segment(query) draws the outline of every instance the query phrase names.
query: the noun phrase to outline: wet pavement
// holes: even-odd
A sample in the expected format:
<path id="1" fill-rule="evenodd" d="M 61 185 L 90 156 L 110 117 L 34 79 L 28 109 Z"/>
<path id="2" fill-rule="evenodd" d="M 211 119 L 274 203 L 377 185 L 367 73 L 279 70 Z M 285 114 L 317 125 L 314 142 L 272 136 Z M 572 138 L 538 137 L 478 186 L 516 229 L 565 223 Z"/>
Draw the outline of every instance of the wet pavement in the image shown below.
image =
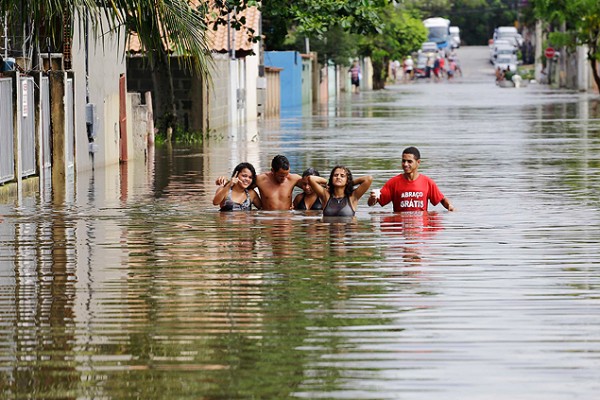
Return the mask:
<path id="1" fill-rule="evenodd" d="M 600 388 L 600 151 L 600 113 L 598 96 L 533 85 L 520 89 L 496 88 L 486 48 L 459 49 L 464 76 L 450 82 L 420 82 L 390 86 L 385 91 L 345 94 L 309 115 L 298 110 L 284 112 L 281 119 L 233 130 L 193 148 L 157 148 L 153 165 L 131 164 L 79 175 L 74 188 L 61 199 L 46 193 L 25 193 L 20 201 L 4 195 L 0 206 L 0 398 L 177 398 L 498 399 L 593 399 Z M 313 166 L 326 175 L 335 164 L 347 165 L 355 175 L 372 174 L 375 188 L 399 172 L 402 148 L 414 144 L 422 153 L 421 172 L 431 176 L 459 210 L 451 214 L 438 205 L 424 215 L 394 214 L 389 206 L 369 208 L 362 198 L 354 221 L 323 221 L 318 214 L 295 212 L 219 213 L 212 204 L 215 177 L 229 174 L 237 162 L 248 161 L 264 172 L 275 154 L 287 155 L 296 173 Z"/>

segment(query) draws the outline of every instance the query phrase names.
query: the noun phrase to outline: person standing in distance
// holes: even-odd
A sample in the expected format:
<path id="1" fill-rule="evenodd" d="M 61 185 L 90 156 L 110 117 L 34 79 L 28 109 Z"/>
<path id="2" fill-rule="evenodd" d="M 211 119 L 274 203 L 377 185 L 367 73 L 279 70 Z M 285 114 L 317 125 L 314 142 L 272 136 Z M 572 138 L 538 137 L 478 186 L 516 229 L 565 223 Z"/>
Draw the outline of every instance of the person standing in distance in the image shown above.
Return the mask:
<path id="1" fill-rule="evenodd" d="M 420 163 L 420 151 L 415 147 L 409 147 L 403 150 L 402 159 L 402 163 L 403 173 L 392 178 L 386 182 L 380 191 L 373 190 L 368 200 L 368 205 L 373 207 L 377 202 L 383 207 L 392 201 L 394 212 L 415 211 L 427 211 L 428 203 L 431 202 L 434 206 L 440 203 L 449 211 L 456 211 L 451 202 L 443 195 L 433 180 L 424 174 L 420 174 L 418 170 Z"/>
<path id="2" fill-rule="evenodd" d="M 361 69 L 359 65 L 358 60 L 355 60 L 349 71 L 351 78 L 352 92 L 357 94 L 360 90 L 360 85 L 361 75 L 362 77 Z"/>

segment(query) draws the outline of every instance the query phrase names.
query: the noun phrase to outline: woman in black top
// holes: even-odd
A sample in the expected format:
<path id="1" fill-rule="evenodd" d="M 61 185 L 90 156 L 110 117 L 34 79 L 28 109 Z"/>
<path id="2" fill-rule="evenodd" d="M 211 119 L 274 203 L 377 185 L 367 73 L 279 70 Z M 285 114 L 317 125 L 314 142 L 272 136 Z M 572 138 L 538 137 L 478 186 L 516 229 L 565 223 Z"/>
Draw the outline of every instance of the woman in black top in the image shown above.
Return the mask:
<path id="1" fill-rule="evenodd" d="M 313 168 L 309 168 L 303 172 L 302 177 L 301 186 L 304 192 L 299 194 L 294 198 L 293 204 L 295 210 L 320 210 L 323 208 L 320 200 L 317 195 L 312 189 L 309 183 L 308 178 L 310 176 L 320 176 L 319 172 Z"/>
<path id="2" fill-rule="evenodd" d="M 354 180 L 351 171 L 344 166 L 339 165 L 333 168 L 328 182 L 325 179 L 317 176 L 309 176 L 309 182 L 313 190 L 325 206 L 323 208 L 323 216 L 354 216 L 359 200 L 368 190 L 372 182 L 372 177 L 368 176 L 360 177 Z M 328 183 L 327 190 L 321 185 Z M 353 186 L 358 185 L 356 189 Z"/>

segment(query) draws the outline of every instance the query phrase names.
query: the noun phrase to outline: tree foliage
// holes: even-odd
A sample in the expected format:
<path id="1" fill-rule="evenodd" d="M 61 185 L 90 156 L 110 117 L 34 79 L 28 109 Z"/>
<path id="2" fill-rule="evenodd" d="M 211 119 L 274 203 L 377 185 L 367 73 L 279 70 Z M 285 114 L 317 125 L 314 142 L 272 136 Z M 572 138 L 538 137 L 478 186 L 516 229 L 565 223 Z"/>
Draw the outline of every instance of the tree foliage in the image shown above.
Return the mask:
<path id="1" fill-rule="evenodd" d="M 370 57 L 373 64 L 374 74 L 374 89 L 383 88 L 387 77 L 387 65 L 390 60 L 401 59 L 419 49 L 422 44 L 427 38 L 427 31 L 422 22 L 419 14 L 414 11 L 410 11 L 389 5 L 380 11 L 380 15 L 383 21 L 384 31 L 380 34 L 362 36 L 360 43 L 360 51 L 361 55 Z"/>
<path id="2" fill-rule="evenodd" d="M 263 33 L 265 37 L 265 48 L 269 50 L 282 50 L 290 47 L 286 43 L 286 38 L 291 31 L 301 36 L 323 37 L 326 32 L 333 28 L 340 28 L 348 33 L 364 34 L 377 32 L 381 31 L 382 27 L 379 11 L 388 2 L 385 0 L 263 0 L 261 8 L 263 23 Z"/>
<path id="3" fill-rule="evenodd" d="M 566 47 L 572 51 L 578 45 L 585 45 L 589 48 L 587 55 L 589 60 L 595 82 L 600 88 L 600 75 L 598 69 L 598 62 L 600 62 L 600 2 L 597 0 L 564 0 L 560 1 L 546 0 L 534 0 L 533 5 L 536 15 L 540 18 L 550 23 L 566 25 L 566 31 L 562 32 L 552 32 L 549 36 L 549 40 L 553 45 Z"/>
<path id="4" fill-rule="evenodd" d="M 290 38 L 293 38 L 293 48 L 297 50 L 304 50 L 305 44 L 305 38 L 309 39 L 310 50 L 317 53 L 319 63 L 325 65 L 330 61 L 337 65 L 341 65 L 346 66 L 350 65 L 350 60 L 358 56 L 357 51 L 358 35 L 349 33 L 340 26 L 336 25 L 331 27 L 324 34 L 317 34 L 313 33 L 306 36 L 294 33 L 290 33 Z"/>

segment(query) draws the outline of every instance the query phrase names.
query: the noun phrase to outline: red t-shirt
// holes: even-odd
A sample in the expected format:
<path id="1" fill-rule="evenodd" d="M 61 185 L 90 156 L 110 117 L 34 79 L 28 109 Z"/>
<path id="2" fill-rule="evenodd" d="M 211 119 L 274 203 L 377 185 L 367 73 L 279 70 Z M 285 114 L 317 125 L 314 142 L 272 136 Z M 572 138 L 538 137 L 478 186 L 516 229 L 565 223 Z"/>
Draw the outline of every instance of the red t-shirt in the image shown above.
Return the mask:
<path id="1" fill-rule="evenodd" d="M 409 181 L 401 174 L 389 180 L 382 188 L 379 202 L 382 207 L 393 201 L 394 212 L 415 211 L 427 211 L 428 204 L 429 200 L 433 205 L 437 205 L 444 197 L 443 195 L 433 180 L 425 175 L 420 174 L 415 181 Z"/>

